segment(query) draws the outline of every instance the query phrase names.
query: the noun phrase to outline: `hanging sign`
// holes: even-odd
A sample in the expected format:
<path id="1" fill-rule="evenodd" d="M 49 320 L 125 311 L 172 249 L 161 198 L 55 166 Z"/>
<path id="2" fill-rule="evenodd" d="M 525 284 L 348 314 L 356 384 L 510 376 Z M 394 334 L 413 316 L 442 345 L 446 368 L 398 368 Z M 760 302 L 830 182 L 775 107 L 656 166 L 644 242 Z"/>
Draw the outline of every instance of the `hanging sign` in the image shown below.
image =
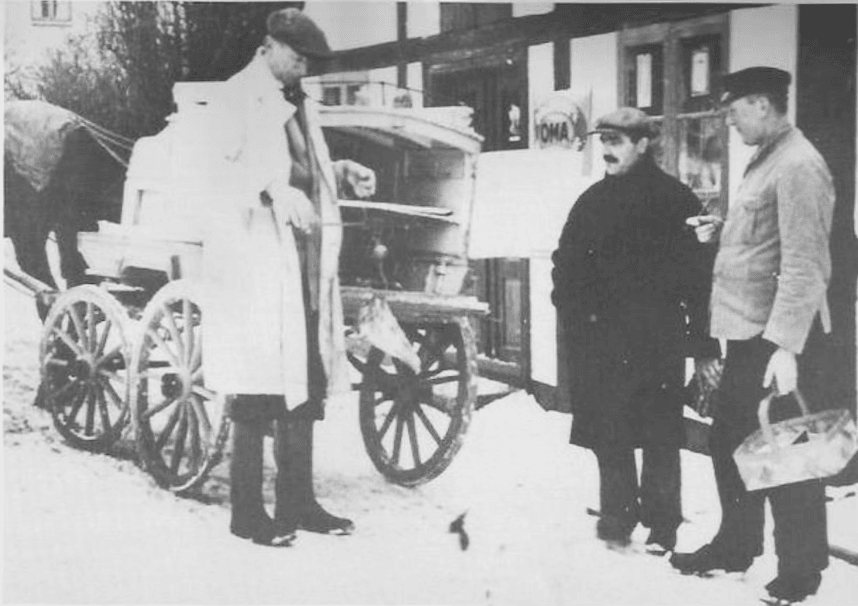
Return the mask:
<path id="1" fill-rule="evenodd" d="M 586 142 L 588 126 L 586 116 L 579 103 L 570 95 L 569 91 L 556 91 L 550 95 L 535 109 L 534 130 L 535 140 L 538 148 L 563 148 L 581 152 Z"/>

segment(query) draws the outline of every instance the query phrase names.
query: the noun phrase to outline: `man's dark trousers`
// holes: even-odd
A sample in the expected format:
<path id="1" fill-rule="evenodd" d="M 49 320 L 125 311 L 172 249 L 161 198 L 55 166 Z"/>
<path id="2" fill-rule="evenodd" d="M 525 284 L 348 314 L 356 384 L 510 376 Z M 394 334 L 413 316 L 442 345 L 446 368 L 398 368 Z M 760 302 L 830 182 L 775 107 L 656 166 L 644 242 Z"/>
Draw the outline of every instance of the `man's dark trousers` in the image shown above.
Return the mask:
<path id="1" fill-rule="evenodd" d="M 721 526 L 712 543 L 731 555 L 755 557 L 763 552 L 764 507 L 765 497 L 769 497 L 774 523 L 774 533 L 779 575 L 801 575 L 820 571 L 828 566 L 828 548 L 824 483 L 816 480 L 750 492 L 746 491 L 733 458 L 734 451 L 759 425 L 757 413 L 759 403 L 768 393 L 762 382 L 769 359 L 777 346 L 758 336 L 749 340 L 728 341 L 724 371 L 710 436 L 710 448 L 722 510 Z M 812 330 L 803 354 L 798 357 L 799 387 L 813 410 L 814 400 L 821 392 L 822 368 L 819 362 L 825 339 L 817 324 Z M 798 414 L 798 406 L 791 397 L 773 402 L 774 420 Z"/>

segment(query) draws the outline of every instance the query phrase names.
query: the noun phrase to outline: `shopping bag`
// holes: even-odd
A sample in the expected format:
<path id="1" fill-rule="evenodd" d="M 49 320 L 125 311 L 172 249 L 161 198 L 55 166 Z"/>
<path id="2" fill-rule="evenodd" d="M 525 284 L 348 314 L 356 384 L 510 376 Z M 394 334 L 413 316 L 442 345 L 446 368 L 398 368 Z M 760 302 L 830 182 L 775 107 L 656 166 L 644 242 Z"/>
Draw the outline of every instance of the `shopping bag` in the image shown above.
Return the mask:
<path id="1" fill-rule="evenodd" d="M 858 430 L 848 410 L 829 410 L 811 414 L 805 401 L 797 389 L 793 394 L 801 408 L 802 416 L 770 424 L 769 409 L 775 393 L 770 393 L 760 402 L 758 413 L 760 428 L 748 437 L 735 451 L 733 456 L 747 490 L 752 491 L 814 479 L 825 478 L 839 473 L 858 450 Z"/>

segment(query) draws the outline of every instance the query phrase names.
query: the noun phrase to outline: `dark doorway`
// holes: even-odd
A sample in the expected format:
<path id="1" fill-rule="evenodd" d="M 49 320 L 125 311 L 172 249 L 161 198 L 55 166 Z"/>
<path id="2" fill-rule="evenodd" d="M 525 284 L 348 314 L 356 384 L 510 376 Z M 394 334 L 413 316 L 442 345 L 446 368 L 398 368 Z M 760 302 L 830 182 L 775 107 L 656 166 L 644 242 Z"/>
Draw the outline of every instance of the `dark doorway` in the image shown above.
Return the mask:
<path id="1" fill-rule="evenodd" d="M 855 324 L 856 280 L 858 273 L 858 243 L 854 232 L 856 115 L 856 6 L 844 5 L 800 5 L 799 10 L 799 39 L 797 107 L 797 125 L 825 158 L 834 178 L 836 200 L 831 240 L 832 276 L 828 292 L 832 318 L 832 338 L 834 350 L 830 361 L 832 382 L 830 396 L 835 403 L 849 406 L 854 412 L 856 405 L 856 328 Z"/>

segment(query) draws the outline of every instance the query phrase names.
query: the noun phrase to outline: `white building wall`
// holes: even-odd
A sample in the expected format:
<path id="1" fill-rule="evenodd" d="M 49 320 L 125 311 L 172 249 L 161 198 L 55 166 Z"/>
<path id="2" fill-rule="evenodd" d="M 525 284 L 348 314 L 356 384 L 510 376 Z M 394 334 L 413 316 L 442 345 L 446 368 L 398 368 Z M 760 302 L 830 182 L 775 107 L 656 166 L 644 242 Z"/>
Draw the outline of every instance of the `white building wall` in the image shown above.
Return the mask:
<path id="1" fill-rule="evenodd" d="M 27 68 L 31 68 L 44 62 L 50 50 L 61 48 L 70 34 L 81 34 L 91 31 L 91 20 L 106 3 L 98 1 L 78 0 L 67 4 L 71 19 L 67 22 L 39 22 L 32 19 L 31 0 L 4 0 L 3 5 L 4 62 L 6 70 L 19 66 Z"/>
<path id="2" fill-rule="evenodd" d="M 413 1 L 407 3 L 407 18 L 406 33 L 408 38 L 418 38 L 434 36 L 440 33 L 440 6 L 439 2 L 429 1 Z"/>
<path id="3" fill-rule="evenodd" d="M 530 1 L 526 1 L 522 2 L 512 2 L 512 15 L 514 18 L 523 16 L 543 14 L 548 13 L 554 10 L 555 3 L 550 2 Z"/>
<path id="4" fill-rule="evenodd" d="M 570 88 L 577 95 L 590 96 L 591 104 L 591 112 L 587 123 L 592 124 L 596 119 L 618 107 L 618 69 L 617 64 L 619 37 L 618 33 L 613 32 L 570 40 Z M 584 152 L 591 161 L 590 176 L 603 175 L 605 166 L 601 154 L 595 153 L 592 147 L 594 141 L 591 137 Z"/>
<path id="5" fill-rule="evenodd" d="M 529 109 L 528 132 L 528 147 L 534 147 L 535 143 L 534 112 L 539 105 L 554 89 L 554 50 L 552 42 L 529 46 L 527 59 L 528 63 L 528 105 Z"/>
<path id="6" fill-rule="evenodd" d="M 311 0 L 305 3 L 304 11 L 325 33 L 331 49 L 337 51 L 396 41 L 397 37 L 397 15 L 395 2 L 375 2 L 363 0 L 348 1 L 342 0 Z"/>
<path id="7" fill-rule="evenodd" d="M 757 65 L 777 67 L 787 71 L 794 77 L 789 92 L 789 118 L 794 124 L 795 114 L 796 81 L 798 48 L 798 5 L 776 5 L 761 8 L 743 9 L 730 12 L 730 43 L 729 72 Z M 755 148 L 744 145 L 734 130 L 730 128 L 729 155 L 729 188 L 731 197 L 740 182 L 745 168 Z"/>

